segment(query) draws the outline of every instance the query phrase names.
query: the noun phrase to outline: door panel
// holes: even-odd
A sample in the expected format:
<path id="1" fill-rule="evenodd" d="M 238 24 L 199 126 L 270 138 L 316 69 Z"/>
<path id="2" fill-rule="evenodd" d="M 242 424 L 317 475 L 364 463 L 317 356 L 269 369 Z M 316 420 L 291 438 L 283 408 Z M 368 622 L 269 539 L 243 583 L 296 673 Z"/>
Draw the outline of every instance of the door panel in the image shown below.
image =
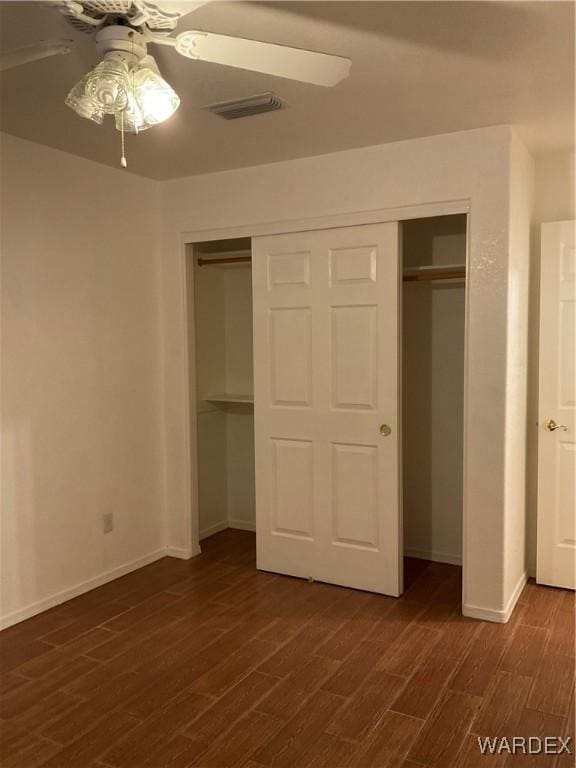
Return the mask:
<path id="1" fill-rule="evenodd" d="M 576 499 L 575 495 L 576 465 L 575 413 L 576 409 L 575 353 L 576 343 L 576 251 L 575 222 L 557 222 L 542 225 L 541 273 L 539 425 L 537 582 L 545 584 L 575 589 L 576 585 Z M 549 421 L 554 421 L 558 428 L 551 431 Z"/>
<path id="2" fill-rule="evenodd" d="M 395 595 L 401 592 L 399 473 L 399 371 L 398 360 L 399 274 L 398 223 L 389 223 L 256 238 L 253 242 L 254 343 L 256 462 L 257 558 L 258 568 Z M 392 428 L 389 435 L 379 433 L 384 422 Z"/>
<path id="3" fill-rule="evenodd" d="M 275 308 L 270 310 L 269 319 L 270 332 L 271 392 L 272 405 L 281 406 L 309 407 L 311 394 L 311 317 L 309 308 Z"/>
<path id="4" fill-rule="evenodd" d="M 332 403 L 334 408 L 375 410 L 377 391 L 377 372 L 376 368 L 377 346 L 377 306 L 362 306 L 344 307 L 332 307 L 331 314 L 332 361 Z"/>
<path id="5" fill-rule="evenodd" d="M 378 527 L 377 446 L 332 444 L 332 485 L 333 543 L 376 550 L 378 546 Z M 354 515 L 349 515 L 349 510 L 356 510 Z"/>
<path id="6" fill-rule="evenodd" d="M 271 444 L 273 455 L 272 471 L 273 493 L 273 533 L 311 539 L 313 534 L 313 446 L 312 441 L 272 439 Z"/>
<path id="7" fill-rule="evenodd" d="M 310 252 L 286 254 L 271 254 L 268 263 L 268 284 L 269 290 L 277 288 L 296 286 L 303 287 L 309 287 L 310 281 Z"/>
<path id="8" fill-rule="evenodd" d="M 336 286 L 357 283 L 374 283 L 376 279 L 377 252 L 375 248 L 367 247 L 351 248 L 333 249 L 330 253 L 330 273 L 331 285 Z"/>

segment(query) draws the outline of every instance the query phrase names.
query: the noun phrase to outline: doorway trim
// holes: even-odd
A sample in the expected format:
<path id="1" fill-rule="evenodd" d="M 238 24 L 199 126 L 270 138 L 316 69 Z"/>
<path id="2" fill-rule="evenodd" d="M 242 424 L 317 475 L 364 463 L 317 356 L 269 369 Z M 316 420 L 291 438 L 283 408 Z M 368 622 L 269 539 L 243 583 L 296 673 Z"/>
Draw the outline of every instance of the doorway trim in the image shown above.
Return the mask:
<path id="1" fill-rule="evenodd" d="M 445 216 L 457 214 L 468 214 L 471 210 L 471 199 L 458 199 L 451 201 L 444 201 L 381 209 L 352 212 L 310 218 L 280 220 L 249 225 L 235 225 L 214 229 L 183 231 L 180 236 L 182 246 L 215 240 L 222 240 L 314 230 L 382 223 L 391 221 Z"/>

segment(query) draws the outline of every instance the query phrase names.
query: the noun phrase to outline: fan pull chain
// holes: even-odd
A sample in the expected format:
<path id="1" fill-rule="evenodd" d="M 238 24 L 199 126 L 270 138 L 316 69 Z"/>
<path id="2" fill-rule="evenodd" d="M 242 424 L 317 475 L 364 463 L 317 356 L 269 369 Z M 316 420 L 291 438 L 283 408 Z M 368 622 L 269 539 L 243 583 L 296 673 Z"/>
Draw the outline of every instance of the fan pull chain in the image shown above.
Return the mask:
<path id="1" fill-rule="evenodd" d="M 128 101 L 124 110 L 120 113 L 121 121 L 121 155 L 120 164 L 122 168 L 127 168 L 127 160 L 125 156 L 125 112 L 129 105 Z M 132 66 L 131 76 L 132 92 L 132 96 L 135 100 L 134 75 L 133 64 Z M 130 31 L 132 57 L 135 57 L 134 44 L 134 33 Z"/>
<path id="2" fill-rule="evenodd" d="M 120 164 L 122 168 L 127 168 L 127 161 L 125 155 L 125 145 L 124 122 L 124 109 L 121 113 L 121 155 Z"/>
<path id="3" fill-rule="evenodd" d="M 136 118 L 137 112 L 137 106 L 135 84 L 135 78 L 134 74 L 135 66 L 133 62 L 130 72 L 131 78 L 132 94 L 134 114 L 134 131 L 137 136 L 138 132 L 138 122 Z M 135 57 L 134 42 L 134 32 L 131 33 L 131 38 L 132 56 Z"/>

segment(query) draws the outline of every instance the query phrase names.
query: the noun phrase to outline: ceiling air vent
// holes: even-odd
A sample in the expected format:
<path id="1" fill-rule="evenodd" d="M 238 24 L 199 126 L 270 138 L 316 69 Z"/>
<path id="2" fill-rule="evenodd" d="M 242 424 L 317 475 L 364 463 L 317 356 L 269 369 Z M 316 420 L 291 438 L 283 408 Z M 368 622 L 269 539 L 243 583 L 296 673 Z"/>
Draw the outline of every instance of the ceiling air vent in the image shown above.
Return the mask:
<path id="1" fill-rule="evenodd" d="M 231 101 L 223 102 L 207 106 L 206 109 L 215 114 L 227 120 L 231 120 L 283 109 L 285 105 L 278 96 L 270 92 L 266 93 Z"/>

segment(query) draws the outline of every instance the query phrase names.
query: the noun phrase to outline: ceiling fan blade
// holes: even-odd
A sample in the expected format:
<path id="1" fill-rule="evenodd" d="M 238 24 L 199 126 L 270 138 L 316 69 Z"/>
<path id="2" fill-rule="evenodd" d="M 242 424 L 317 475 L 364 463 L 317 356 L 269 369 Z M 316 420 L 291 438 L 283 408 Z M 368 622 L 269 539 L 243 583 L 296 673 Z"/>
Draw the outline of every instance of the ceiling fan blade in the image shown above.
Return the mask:
<path id="1" fill-rule="evenodd" d="M 186 15 L 209 3 L 212 0 L 146 0 L 146 5 L 154 5 L 170 13 L 176 13 L 181 17 Z"/>
<path id="2" fill-rule="evenodd" d="M 56 55 L 69 53 L 73 48 L 75 44 L 72 40 L 47 40 L 41 42 L 25 46 L 0 54 L 0 71 L 4 71 L 35 61 Z"/>
<path id="3" fill-rule="evenodd" d="M 351 63 L 350 59 L 338 56 L 236 37 L 199 31 L 187 31 L 178 35 L 175 40 L 175 48 L 181 54 L 189 58 L 225 65 L 324 86 L 334 86 L 349 75 Z"/>

